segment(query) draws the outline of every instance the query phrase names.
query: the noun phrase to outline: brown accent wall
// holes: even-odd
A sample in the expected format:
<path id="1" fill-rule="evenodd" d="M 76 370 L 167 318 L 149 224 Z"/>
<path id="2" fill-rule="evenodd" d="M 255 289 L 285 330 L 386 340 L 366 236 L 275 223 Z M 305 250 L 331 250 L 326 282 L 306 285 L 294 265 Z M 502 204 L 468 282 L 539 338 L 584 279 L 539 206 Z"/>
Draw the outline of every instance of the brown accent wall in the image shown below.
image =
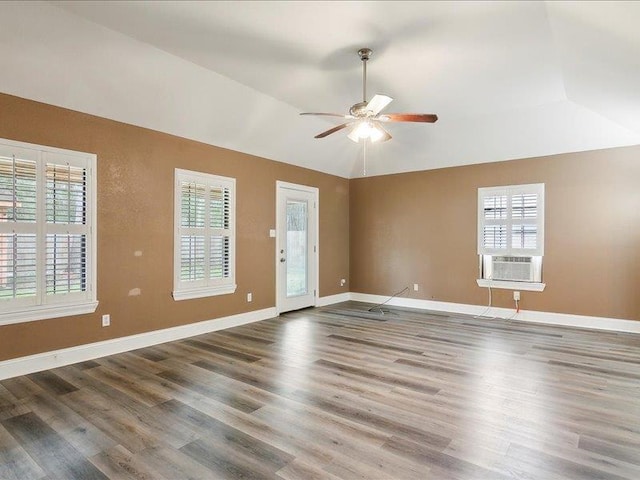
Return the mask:
<path id="1" fill-rule="evenodd" d="M 275 185 L 277 180 L 319 187 L 320 194 L 320 296 L 326 296 L 348 291 L 348 285 L 340 288 L 339 279 L 349 277 L 349 182 L 345 179 L 93 116 L 7 95 L 0 94 L 0 137 L 8 139 L 98 154 L 98 310 L 93 314 L 36 321 L 0 327 L 0 360 L 73 346 L 275 306 L 275 239 L 269 237 L 269 228 L 275 228 Z M 171 296 L 173 284 L 173 182 L 175 167 L 234 177 L 237 182 L 236 274 L 238 287 L 235 294 L 175 302 Z M 112 326 L 105 328 L 100 327 L 100 316 L 107 313 L 111 314 Z M 129 291 L 140 287 L 142 295 L 129 297 Z M 253 292 L 253 303 L 246 303 L 246 292 Z M 134 256 L 134 251 L 142 251 L 142 256 Z"/>
<path id="2" fill-rule="evenodd" d="M 482 187 L 545 182 L 545 256 L 543 262 L 543 280 L 547 286 L 543 292 L 522 292 L 521 309 L 638 320 L 640 314 L 640 146 L 579 153 L 350 180 L 350 260 L 351 292 L 390 295 L 414 283 L 421 285 L 418 292 L 409 291 L 408 297 L 480 305 L 488 304 L 488 291 L 475 284 L 479 274 L 477 250 L 477 188 Z M 494 305 L 511 308 L 514 304 L 511 290 L 494 290 Z"/>

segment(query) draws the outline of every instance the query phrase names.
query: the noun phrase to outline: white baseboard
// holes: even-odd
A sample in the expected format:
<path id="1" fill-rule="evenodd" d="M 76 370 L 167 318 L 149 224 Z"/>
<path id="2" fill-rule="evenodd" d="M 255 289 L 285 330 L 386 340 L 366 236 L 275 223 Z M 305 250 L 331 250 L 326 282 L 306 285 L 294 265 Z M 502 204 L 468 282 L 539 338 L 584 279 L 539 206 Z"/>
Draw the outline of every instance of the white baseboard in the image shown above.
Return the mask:
<path id="1" fill-rule="evenodd" d="M 640 333 L 640 321 L 557 313 L 521 310 L 512 320 L 536 323 L 621 332 Z M 471 305 L 437 301 L 396 297 L 386 303 L 386 305 L 405 307 L 452 313 L 475 315 L 483 315 L 500 318 L 511 318 L 514 313 L 514 309 L 491 307 L 488 311 L 486 306 Z M 383 303 L 390 297 L 352 292 L 350 296 L 350 300 L 372 303 Z"/>
<path id="2" fill-rule="evenodd" d="M 63 366 L 123 352 L 220 330 L 268 319 L 278 316 L 274 307 L 240 314 L 154 331 L 82 345 L 3 361 L 0 362 L 0 380 Z"/>
<path id="3" fill-rule="evenodd" d="M 316 306 L 321 307 L 337 303 L 348 301 L 352 298 L 350 292 L 346 292 L 344 293 L 336 294 L 331 296 L 319 297 L 316 301 Z"/>
<path id="4" fill-rule="evenodd" d="M 0 362 L 0 380 L 124 352 L 216 331 L 259 321 L 277 316 L 276 308 L 265 309 L 149 332 L 17 358 Z M 640 321 L 522 310 L 513 320 L 573 327 L 632 333 L 640 333 Z M 512 309 L 493 307 L 487 311 L 485 306 L 396 297 L 386 303 L 387 305 L 461 314 L 494 316 L 500 318 L 509 318 L 514 314 Z M 318 298 L 316 304 L 320 307 L 351 300 L 378 304 L 386 301 L 390 297 L 352 292 L 349 292 Z"/>

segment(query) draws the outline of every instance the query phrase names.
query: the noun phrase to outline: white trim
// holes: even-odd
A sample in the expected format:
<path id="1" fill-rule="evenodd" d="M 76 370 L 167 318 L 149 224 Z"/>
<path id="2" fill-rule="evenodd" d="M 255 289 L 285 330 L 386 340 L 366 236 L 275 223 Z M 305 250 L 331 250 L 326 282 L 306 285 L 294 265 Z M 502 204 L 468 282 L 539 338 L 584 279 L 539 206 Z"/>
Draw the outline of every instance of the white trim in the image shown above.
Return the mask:
<path id="1" fill-rule="evenodd" d="M 640 321 L 557 313 L 522 310 L 511 320 L 527 322 L 548 324 L 561 326 L 634 333 L 640 333 Z M 504 319 L 513 317 L 514 309 L 492 307 L 487 311 L 487 306 L 463 304 L 436 301 L 395 297 L 386 303 L 388 305 L 462 314 L 493 316 Z M 388 296 L 375 295 L 351 292 L 350 300 L 372 303 L 381 303 L 388 300 Z"/>
<path id="2" fill-rule="evenodd" d="M 99 303 L 98 301 L 90 301 L 92 302 L 69 304 L 31 306 L 22 310 L 18 309 L 0 313 L 0 325 L 5 325 L 26 322 L 76 315 L 86 314 L 95 312 Z"/>
<path id="3" fill-rule="evenodd" d="M 546 285 L 545 283 L 529 282 L 507 281 L 500 280 L 476 279 L 478 286 L 486 288 L 504 289 L 541 292 L 545 289 Z"/>
<path id="4" fill-rule="evenodd" d="M 207 297 L 211 296 L 235 293 L 237 286 L 235 283 L 231 285 L 224 285 L 199 288 L 175 290 L 172 293 L 173 299 L 177 301 Z"/>
<path id="5" fill-rule="evenodd" d="M 319 191 L 318 187 L 311 186 L 307 185 L 298 184 L 277 180 L 275 186 L 279 187 L 299 191 L 303 191 L 311 193 L 316 193 Z"/>
<path id="6" fill-rule="evenodd" d="M 27 374 L 128 351 L 216 331 L 272 318 L 276 316 L 275 308 L 268 308 L 200 322 L 113 339 L 12 359 L 0 362 L 0 380 Z"/>
<path id="7" fill-rule="evenodd" d="M 347 301 L 351 300 L 351 295 L 348 291 L 344 293 L 336 294 L 328 296 L 322 297 L 317 298 L 316 305 L 317 307 L 321 307 L 333 304 Z"/>

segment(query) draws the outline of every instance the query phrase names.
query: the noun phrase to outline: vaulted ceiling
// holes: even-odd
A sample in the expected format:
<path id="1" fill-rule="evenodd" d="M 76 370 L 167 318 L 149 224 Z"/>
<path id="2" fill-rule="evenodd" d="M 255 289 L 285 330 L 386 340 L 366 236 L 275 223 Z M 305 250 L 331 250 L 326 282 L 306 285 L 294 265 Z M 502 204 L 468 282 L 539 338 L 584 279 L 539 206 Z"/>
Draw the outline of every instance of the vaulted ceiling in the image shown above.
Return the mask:
<path id="1" fill-rule="evenodd" d="M 640 2 L 404 2 L 398 1 L 214 2 L 64 1 L 60 2 L 3 2 L 0 6 L 1 91 L 110 118 L 277 160 L 347 177 L 363 175 L 362 147 L 347 139 L 345 130 L 318 141 L 313 136 L 339 122 L 297 115 L 303 111 L 346 112 L 349 106 L 361 100 L 361 63 L 355 51 L 364 46 L 374 49 L 368 68 L 370 94 L 383 93 L 395 98 L 387 111 L 437 113 L 437 124 L 389 124 L 393 140 L 367 148 L 367 174 L 374 175 L 640 144 Z"/>

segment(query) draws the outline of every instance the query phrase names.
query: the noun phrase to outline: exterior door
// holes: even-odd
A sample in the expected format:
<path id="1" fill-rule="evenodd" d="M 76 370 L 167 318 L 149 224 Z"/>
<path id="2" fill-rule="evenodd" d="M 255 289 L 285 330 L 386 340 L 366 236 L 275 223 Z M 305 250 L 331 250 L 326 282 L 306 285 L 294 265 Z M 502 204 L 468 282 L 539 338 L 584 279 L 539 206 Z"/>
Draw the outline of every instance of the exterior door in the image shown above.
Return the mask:
<path id="1" fill-rule="evenodd" d="M 317 250 L 318 194 L 318 188 L 281 182 L 277 182 L 276 206 L 277 210 L 276 227 L 277 232 L 276 247 L 276 293 L 277 297 L 276 306 L 279 313 L 303 308 L 315 305 L 317 292 L 318 254 Z"/>

